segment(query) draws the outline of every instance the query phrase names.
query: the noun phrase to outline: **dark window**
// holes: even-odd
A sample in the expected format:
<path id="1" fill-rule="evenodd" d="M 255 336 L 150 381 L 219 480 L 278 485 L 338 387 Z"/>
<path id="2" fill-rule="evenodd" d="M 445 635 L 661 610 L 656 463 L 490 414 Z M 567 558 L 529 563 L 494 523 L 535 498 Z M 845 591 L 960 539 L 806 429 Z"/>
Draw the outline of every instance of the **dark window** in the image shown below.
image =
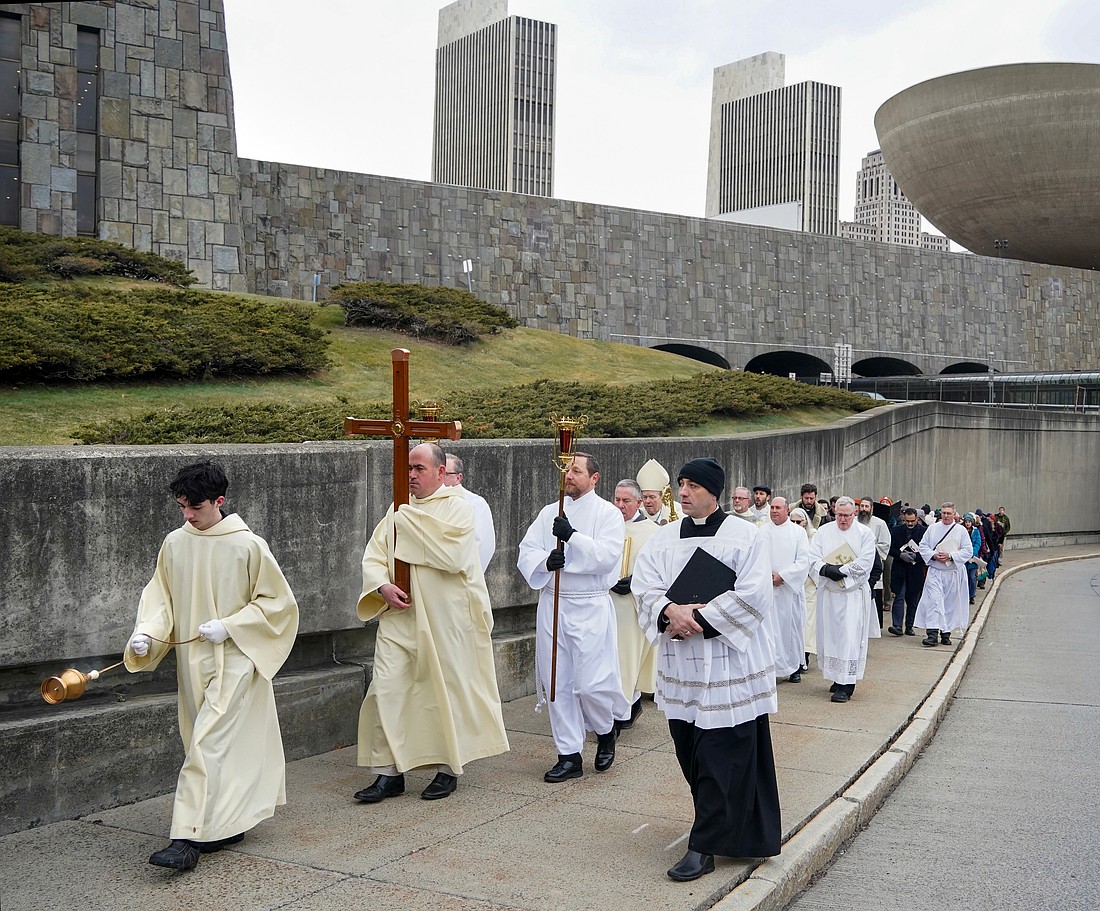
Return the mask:
<path id="1" fill-rule="evenodd" d="M 76 116 L 77 146 L 75 161 L 77 173 L 77 190 L 75 204 L 77 215 L 77 233 L 83 235 L 93 235 L 97 233 L 97 221 L 96 216 L 98 183 L 97 179 L 98 115 L 98 77 L 99 31 L 78 27 L 76 52 L 77 78 Z"/>
<path id="2" fill-rule="evenodd" d="M 0 14 L 0 225 L 19 225 L 20 217 L 19 147 L 20 87 L 21 19 Z"/>

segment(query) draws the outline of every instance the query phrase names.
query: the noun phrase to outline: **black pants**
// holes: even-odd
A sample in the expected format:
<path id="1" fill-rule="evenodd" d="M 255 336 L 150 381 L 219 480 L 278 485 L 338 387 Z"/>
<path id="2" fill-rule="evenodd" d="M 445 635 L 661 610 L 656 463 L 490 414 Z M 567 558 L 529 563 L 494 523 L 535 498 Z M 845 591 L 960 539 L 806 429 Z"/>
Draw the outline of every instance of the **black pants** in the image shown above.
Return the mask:
<path id="1" fill-rule="evenodd" d="M 904 618 L 904 629 L 913 627 L 918 603 L 922 594 L 926 568 L 919 564 L 907 564 L 900 559 L 894 561 L 891 579 L 891 588 L 894 594 L 894 599 L 891 611 L 893 627 L 902 628 Z"/>
<path id="2" fill-rule="evenodd" d="M 695 817 L 688 843 L 689 850 L 731 857 L 765 857 L 779 855 L 781 845 L 780 808 L 768 718 L 766 714 L 731 728 L 703 729 L 690 722 L 668 720 L 678 760 L 693 797 Z"/>

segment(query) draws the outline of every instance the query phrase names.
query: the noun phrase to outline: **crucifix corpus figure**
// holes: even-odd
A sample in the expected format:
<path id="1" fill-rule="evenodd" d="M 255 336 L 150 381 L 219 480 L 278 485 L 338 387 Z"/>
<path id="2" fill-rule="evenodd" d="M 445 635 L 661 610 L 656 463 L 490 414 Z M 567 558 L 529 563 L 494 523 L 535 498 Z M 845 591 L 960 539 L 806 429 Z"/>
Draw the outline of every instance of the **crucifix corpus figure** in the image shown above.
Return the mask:
<path id="1" fill-rule="evenodd" d="M 391 420 L 369 420 L 347 417 L 344 422 L 345 435 L 391 436 L 394 443 L 393 466 L 393 503 L 395 512 L 409 501 L 409 442 L 412 438 L 457 440 L 461 438 L 461 423 L 456 421 L 412 420 L 409 413 L 409 365 L 410 353 L 407 349 L 398 348 L 391 350 L 393 399 L 393 416 Z M 407 595 L 410 590 L 410 573 L 408 564 L 394 559 L 394 583 Z"/>

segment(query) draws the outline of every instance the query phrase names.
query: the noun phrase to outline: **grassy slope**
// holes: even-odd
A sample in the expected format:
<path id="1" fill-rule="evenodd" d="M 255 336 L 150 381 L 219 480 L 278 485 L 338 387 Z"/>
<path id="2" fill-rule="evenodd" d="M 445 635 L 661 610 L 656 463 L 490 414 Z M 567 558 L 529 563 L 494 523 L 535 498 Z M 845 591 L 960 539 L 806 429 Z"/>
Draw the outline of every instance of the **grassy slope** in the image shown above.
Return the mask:
<path id="1" fill-rule="evenodd" d="M 356 401 L 388 401 L 391 393 L 390 349 L 401 346 L 411 350 L 410 391 L 412 398 L 443 398 L 451 391 L 512 385 L 545 378 L 589 382 L 631 382 L 687 377 L 712 368 L 686 358 L 630 345 L 583 340 L 550 332 L 526 329 L 510 330 L 467 348 L 418 341 L 396 333 L 344 328 L 342 310 L 333 306 L 317 308 L 317 322 L 330 330 L 332 369 L 312 378 L 219 379 L 203 382 L 144 382 L 104 384 L 32 385 L 0 389 L 0 445 L 43 445 L 72 443 L 68 430 L 83 422 L 178 406 L 221 404 L 236 401 L 307 403 L 329 401 L 340 395 Z M 684 435 L 712 435 L 824 423 L 845 413 L 809 409 L 742 422 L 732 420 L 709 423 Z"/>

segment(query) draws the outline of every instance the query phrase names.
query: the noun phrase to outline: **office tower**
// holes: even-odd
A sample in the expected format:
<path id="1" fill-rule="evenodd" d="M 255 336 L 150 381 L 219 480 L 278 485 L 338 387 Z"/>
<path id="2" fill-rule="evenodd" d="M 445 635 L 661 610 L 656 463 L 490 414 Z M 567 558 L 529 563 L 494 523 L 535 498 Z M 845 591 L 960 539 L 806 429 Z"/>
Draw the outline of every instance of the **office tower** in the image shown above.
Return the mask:
<path id="1" fill-rule="evenodd" d="M 714 69 L 706 213 L 710 217 L 753 224 L 835 235 L 838 228 L 838 182 L 841 88 L 811 81 L 784 87 L 785 56 L 775 52 L 769 52 Z"/>
<path id="2" fill-rule="evenodd" d="M 914 246 L 944 252 L 950 252 L 950 246 L 947 238 L 922 231 L 920 215 L 901 189 L 886 166 L 881 150 L 873 150 L 864 157 L 856 179 L 855 222 L 841 222 L 840 233 L 844 238 Z"/>
<path id="3" fill-rule="evenodd" d="M 440 10 L 437 53 L 432 178 L 433 182 L 546 196 L 553 194 L 553 157 L 556 25 L 507 14 L 507 0 L 459 0 Z"/>

